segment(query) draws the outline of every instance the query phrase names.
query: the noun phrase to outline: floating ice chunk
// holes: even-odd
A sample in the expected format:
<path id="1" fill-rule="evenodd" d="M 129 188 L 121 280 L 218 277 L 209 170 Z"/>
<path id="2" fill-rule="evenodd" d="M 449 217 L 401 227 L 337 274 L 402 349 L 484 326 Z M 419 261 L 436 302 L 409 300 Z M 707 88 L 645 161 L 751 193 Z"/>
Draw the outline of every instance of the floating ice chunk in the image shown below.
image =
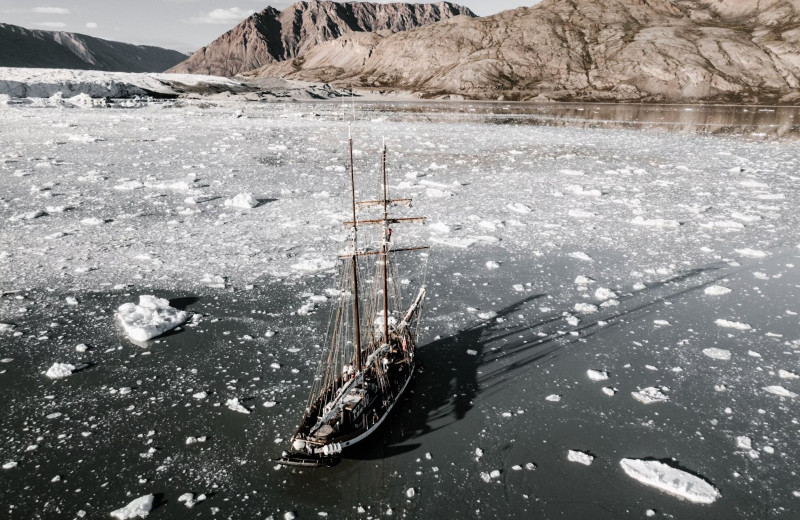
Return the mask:
<path id="1" fill-rule="evenodd" d="M 598 307 L 593 304 L 585 303 L 581 302 L 574 305 L 575 311 L 580 313 L 587 314 L 592 314 L 598 312 Z"/>
<path id="2" fill-rule="evenodd" d="M 491 477 L 489 473 L 487 472 L 482 472 L 480 473 L 480 477 L 484 482 L 488 483 L 491 482 Z"/>
<path id="3" fill-rule="evenodd" d="M 133 519 L 137 517 L 142 518 L 147 517 L 152 508 L 154 499 L 154 495 L 150 494 L 138 498 L 132 501 L 124 507 L 110 513 L 111 516 L 120 520 L 124 520 Z"/>
<path id="4" fill-rule="evenodd" d="M 602 370 L 589 369 L 587 372 L 587 376 L 593 381 L 601 381 L 606 380 L 610 377 L 607 372 Z"/>
<path id="5" fill-rule="evenodd" d="M 446 234 L 451 232 L 451 227 L 441 222 L 437 222 L 426 227 L 431 230 L 437 233 Z"/>
<path id="6" fill-rule="evenodd" d="M 722 319 L 715 320 L 715 324 L 721 327 L 726 328 L 732 328 L 738 330 L 750 330 L 753 328 L 749 324 L 738 322 L 731 321 Z"/>
<path id="7" fill-rule="evenodd" d="M 191 396 L 194 398 L 200 400 L 207 398 L 208 395 L 207 392 L 203 391 L 195 393 Z"/>
<path id="8" fill-rule="evenodd" d="M 468 349 L 466 352 L 468 355 L 473 356 L 477 355 L 478 352 L 477 351 L 472 349 Z"/>
<path id="9" fill-rule="evenodd" d="M 631 393 L 634 399 L 645 404 L 650 404 L 658 402 L 665 402 L 669 400 L 669 397 L 662 392 L 669 390 L 667 387 L 648 387 Z"/>
<path id="10" fill-rule="evenodd" d="M 414 488 L 412 487 L 413 488 L 408 488 L 406 491 L 406 496 L 409 498 L 413 498 L 416 494 L 416 492 Z"/>
<path id="11" fill-rule="evenodd" d="M 489 476 L 493 479 L 499 478 L 501 474 L 501 471 L 499 470 L 492 470 L 489 474 Z"/>
<path id="12" fill-rule="evenodd" d="M 69 296 L 65 298 L 66 303 L 69 305 L 73 306 L 77 306 L 79 303 L 77 299 L 73 297 Z"/>
<path id="13" fill-rule="evenodd" d="M 772 385 L 764 387 L 763 386 L 763 390 L 778 396 L 785 397 L 794 398 L 798 396 L 798 394 L 790 391 L 781 385 Z"/>
<path id="14" fill-rule="evenodd" d="M 486 265 L 487 269 L 494 270 L 492 269 L 497 269 L 501 266 L 500 265 L 498 262 L 494 261 L 487 261 L 485 265 Z"/>
<path id="15" fill-rule="evenodd" d="M 783 379 L 796 379 L 800 378 L 798 375 L 792 372 L 784 370 L 785 369 L 779 369 L 778 372 L 779 377 Z"/>
<path id="16" fill-rule="evenodd" d="M 189 445 L 197 443 L 205 443 L 208 437 L 204 436 L 196 437 L 192 436 L 188 436 L 184 444 Z"/>
<path id="17" fill-rule="evenodd" d="M 223 276 L 219 275 L 213 275 L 209 273 L 205 273 L 202 278 L 200 282 L 211 288 L 217 288 L 224 289 L 227 284 L 227 278 Z"/>
<path id="18" fill-rule="evenodd" d="M 647 288 L 647 287 L 644 283 L 640 282 L 636 282 L 632 287 L 633 290 L 637 291 L 641 291 Z"/>
<path id="19" fill-rule="evenodd" d="M 4 323 L 0 323 L 0 334 L 5 333 L 9 333 L 13 331 L 14 330 L 16 326 L 12 324 Z"/>
<path id="20" fill-rule="evenodd" d="M 76 368 L 73 364 L 59 363 L 54 363 L 47 371 L 45 375 L 49 378 L 54 379 L 59 379 L 64 378 L 70 375 L 74 372 Z"/>
<path id="21" fill-rule="evenodd" d="M 326 270 L 334 268 L 337 261 L 325 258 L 305 258 L 291 266 L 293 270 L 308 272 L 312 272 Z"/>
<path id="22" fill-rule="evenodd" d="M 506 208 L 510 211 L 520 214 L 528 214 L 532 212 L 532 209 L 528 205 L 517 202 L 507 204 Z"/>
<path id="23" fill-rule="evenodd" d="M 593 260 L 589 255 L 584 252 L 571 252 L 568 256 L 575 259 L 589 262 L 593 262 Z"/>
<path id="24" fill-rule="evenodd" d="M 567 457 L 568 461 L 575 462 L 588 466 L 592 464 L 594 456 L 584 452 L 573 450 L 568 450 L 568 454 Z"/>
<path id="25" fill-rule="evenodd" d="M 277 402 L 273 400 L 268 400 L 270 401 L 265 401 L 263 404 L 264 407 L 269 408 L 274 407 L 277 403 Z"/>
<path id="26" fill-rule="evenodd" d="M 548 395 L 545 399 L 548 401 L 553 402 L 560 402 L 562 398 L 562 396 L 557 394 L 552 394 Z"/>
<path id="27" fill-rule="evenodd" d="M 653 321 L 654 325 L 659 326 L 669 326 L 670 324 L 670 322 L 666 320 L 658 319 Z"/>
<path id="28" fill-rule="evenodd" d="M 89 217 L 91 218 L 86 218 L 81 220 L 81 224 L 89 226 L 94 226 L 99 225 L 104 223 L 104 220 L 99 218 L 93 217 Z"/>
<path id="29" fill-rule="evenodd" d="M 4 463 L 2 466 L 3 469 L 8 470 L 6 469 L 11 469 L 17 466 L 19 464 L 15 461 L 9 461 L 11 462 Z"/>
<path id="30" fill-rule="evenodd" d="M 497 317 L 497 313 L 494 311 L 488 311 L 486 312 L 478 313 L 477 317 L 483 320 L 488 320 Z"/>
<path id="31" fill-rule="evenodd" d="M 226 199 L 224 203 L 225 207 L 230 207 L 242 209 L 249 209 L 254 208 L 258 205 L 258 201 L 254 198 L 252 194 L 248 193 L 240 193 L 231 199 Z"/>
<path id="32" fill-rule="evenodd" d="M 250 414 L 252 412 L 240 404 L 238 398 L 233 398 L 226 401 L 226 406 L 231 410 L 246 414 Z"/>
<path id="33" fill-rule="evenodd" d="M 731 359 L 731 353 L 729 350 L 716 348 L 707 348 L 703 350 L 703 354 L 710 358 L 718 360 L 722 360 L 726 361 Z"/>
<path id="34" fill-rule="evenodd" d="M 592 279 L 588 277 L 582 275 L 578 275 L 575 279 L 574 282 L 576 285 L 585 286 L 595 283 L 595 280 Z"/>
<path id="35" fill-rule="evenodd" d="M 618 389 L 614 387 L 605 387 L 601 390 L 607 395 L 610 396 L 614 396 L 618 391 Z"/>
<path id="36" fill-rule="evenodd" d="M 608 288 L 600 287 L 595 292 L 595 298 L 602 301 L 618 298 L 617 297 L 616 293 Z"/>
<path id="37" fill-rule="evenodd" d="M 668 228 L 672 229 L 680 227 L 681 223 L 679 221 L 675 220 L 657 218 L 653 219 L 645 219 L 641 216 L 637 216 L 630 222 L 633 224 L 639 226 L 647 227 L 664 228 Z"/>
<path id="38" fill-rule="evenodd" d="M 524 286 L 521 284 L 515 284 L 511 287 L 517 292 L 524 292 L 525 290 Z"/>
<path id="39" fill-rule="evenodd" d="M 735 249 L 736 253 L 743 257 L 757 259 L 764 258 L 769 255 L 769 253 L 759 250 L 748 248 L 741 249 Z"/>
<path id="40" fill-rule="evenodd" d="M 711 285 L 713 286 L 706 287 L 704 291 L 705 295 L 718 296 L 725 295 L 730 293 L 732 291 L 729 288 L 717 285 Z"/>
<path id="41" fill-rule="evenodd" d="M 652 460 L 622 459 L 619 463 L 627 475 L 642 483 L 695 503 L 710 504 L 721 496 L 718 490 L 711 484 L 701 478 L 658 461 Z"/>
<path id="42" fill-rule="evenodd" d="M 752 450 L 752 439 L 747 436 L 736 436 L 736 443 L 738 448 L 746 450 Z"/>
<path id="43" fill-rule="evenodd" d="M 117 317 L 130 338 L 136 341 L 146 341 L 162 334 L 184 323 L 188 317 L 188 313 L 169 306 L 168 300 L 149 295 L 140 295 L 139 304 L 127 303 L 119 307 Z"/>
<path id="44" fill-rule="evenodd" d="M 183 502 L 187 508 L 191 508 L 198 503 L 203 501 L 207 498 L 205 494 L 201 494 L 195 497 L 193 493 L 185 493 L 178 498 L 178 502 Z"/>

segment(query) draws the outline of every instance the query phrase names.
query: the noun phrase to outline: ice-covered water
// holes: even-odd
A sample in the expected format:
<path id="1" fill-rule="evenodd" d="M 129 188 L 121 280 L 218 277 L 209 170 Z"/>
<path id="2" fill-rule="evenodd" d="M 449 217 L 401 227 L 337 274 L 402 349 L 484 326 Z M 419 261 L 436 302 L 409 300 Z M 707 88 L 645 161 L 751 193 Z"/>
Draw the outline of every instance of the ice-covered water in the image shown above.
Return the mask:
<path id="1" fill-rule="evenodd" d="M 457 112 L 426 105 L 257 104 L 218 105 L 183 102 L 85 109 L 40 103 L 0 106 L 0 222 L 0 370 L 1 512 L 8 518 L 105 517 L 139 497 L 154 496 L 151 517 L 319 517 L 446 517 L 641 518 L 649 511 L 675 518 L 794 518 L 800 509 L 797 477 L 799 364 L 800 205 L 800 150 L 777 132 L 767 138 L 733 122 L 725 136 L 594 122 L 591 127 L 531 124 L 529 115 L 494 117 L 499 106 L 459 105 Z M 391 193 L 415 198 L 415 213 L 426 214 L 432 226 L 397 228 L 398 240 L 433 243 L 419 359 L 424 368 L 384 432 L 333 468 L 302 471 L 276 467 L 271 460 L 285 447 L 304 405 L 331 303 L 332 260 L 346 242 L 346 128 L 353 113 L 357 171 L 365 199 L 377 193 L 378 145 L 387 136 Z M 114 319 L 118 307 L 151 293 L 192 314 L 193 319 L 159 339 L 133 343 Z M 712 505 L 693 504 L 638 482 L 619 466 L 623 459 L 662 461 L 680 474 L 696 475 L 721 493 Z M 57 363 L 83 368 L 57 380 L 45 375 Z M 669 399 L 644 402 L 633 396 L 652 387 Z M 589 466 L 568 461 L 569 450 L 593 457 Z M 247 204 L 225 204 L 247 193 Z M 752 440 L 746 451 L 738 444 L 740 436 Z"/>

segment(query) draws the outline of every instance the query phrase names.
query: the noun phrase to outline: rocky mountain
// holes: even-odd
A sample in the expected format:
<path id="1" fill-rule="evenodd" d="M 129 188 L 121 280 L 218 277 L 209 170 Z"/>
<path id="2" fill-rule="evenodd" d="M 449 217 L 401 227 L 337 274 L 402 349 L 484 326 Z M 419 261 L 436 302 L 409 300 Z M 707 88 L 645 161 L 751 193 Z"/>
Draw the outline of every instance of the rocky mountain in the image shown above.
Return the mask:
<path id="1" fill-rule="evenodd" d="M 483 99 L 519 99 L 665 101 L 705 100 L 800 103 L 800 0 L 546 0 L 536 6 L 507 11 L 484 18 L 459 17 L 395 34 L 355 33 L 316 46 L 292 60 L 263 67 L 247 75 L 280 77 L 383 89 L 411 90 L 424 97 L 462 96 Z"/>
<path id="2" fill-rule="evenodd" d="M 105 40 L 81 34 L 57 31 L 30 30 L 18 26 L 0 23 L 0 66 L 7 67 L 58 68 L 128 72 L 161 72 L 186 59 L 186 55 L 177 51 L 151 46 L 142 46 Z"/>
<path id="3" fill-rule="evenodd" d="M 392 32 L 403 31 L 460 15 L 475 16 L 469 9 L 446 2 L 431 4 L 340 2 L 311 0 L 295 3 L 282 11 L 269 7 L 249 17 L 236 27 L 221 36 L 209 45 L 198 50 L 187 60 L 172 68 L 169 72 L 231 76 L 300 55 L 316 45 L 353 32 Z"/>

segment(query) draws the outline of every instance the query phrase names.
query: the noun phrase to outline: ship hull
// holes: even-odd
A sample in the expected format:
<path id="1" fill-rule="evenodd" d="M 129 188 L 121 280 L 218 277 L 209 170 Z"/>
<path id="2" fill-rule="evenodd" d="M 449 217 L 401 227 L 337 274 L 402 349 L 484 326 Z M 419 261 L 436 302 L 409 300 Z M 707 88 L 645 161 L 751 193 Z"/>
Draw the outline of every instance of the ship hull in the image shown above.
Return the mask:
<path id="1" fill-rule="evenodd" d="M 376 422 L 368 427 L 345 436 L 337 437 L 330 440 L 329 445 L 338 445 L 342 450 L 353 446 L 367 438 L 380 428 L 390 414 L 397 403 L 401 400 L 404 393 L 412 379 L 415 371 L 415 367 L 412 363 L 409 367 L 408 376 L 402 384 L 395 398 L 387 407 L 384 412 Z M 319 455 L 293 451 L 286 453 L 276 460 L 279 464 L 290 466 L 315 467 L 331 466 L 339 461 L 339 454 L 329 455 L 321 454 Z"/>

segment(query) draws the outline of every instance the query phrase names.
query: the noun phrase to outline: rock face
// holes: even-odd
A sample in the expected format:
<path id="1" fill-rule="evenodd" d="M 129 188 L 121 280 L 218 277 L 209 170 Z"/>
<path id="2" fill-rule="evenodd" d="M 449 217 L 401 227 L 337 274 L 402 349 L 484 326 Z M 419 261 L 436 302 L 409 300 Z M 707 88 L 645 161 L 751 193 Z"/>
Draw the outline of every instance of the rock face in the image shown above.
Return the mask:
<path id="1" fill-rule="evenodd" d="M 319 45 L 286 62 L 268 65 L 249 74 L 257 76 L 273 76 L 375 88 L 411 90 L 426 98 L 457 95 L 475 98 L 637 101 L 706 101 L 799 102 L 800 81 L 800 0 L 547 0 L 533 7 L 516 9 L 483 18 L 460 17 L 396 34 L 354 33 Z"/>
<path id="2" fill-rule="evenodd" d="M 30 30 L 17 26 L 0 23 L 0 67 L 63 68 L 125 72 L 161 72 L 185 59 L 186 55 L 177 51 L 150 46 L 140 46 L 110 41 L 76 33 Z"/>
<path id="3" fill-rule="evenodd" d="M 353 32 L 392 32 L 403 31 L 460 15 L 475 16 L 469 9 L 446 2 L 431 4 L 414 4 L 398 3 L 384 4 L 357 2 L 310 1 L 296 3 L 281 11 L 270 7 L 249 17 L 235 28 L 221 36 L 209 45 L 198 50 L 187 60 L 172 68 L 169 72 L 231 76 L 300 55 L 316 45 Z"/>

